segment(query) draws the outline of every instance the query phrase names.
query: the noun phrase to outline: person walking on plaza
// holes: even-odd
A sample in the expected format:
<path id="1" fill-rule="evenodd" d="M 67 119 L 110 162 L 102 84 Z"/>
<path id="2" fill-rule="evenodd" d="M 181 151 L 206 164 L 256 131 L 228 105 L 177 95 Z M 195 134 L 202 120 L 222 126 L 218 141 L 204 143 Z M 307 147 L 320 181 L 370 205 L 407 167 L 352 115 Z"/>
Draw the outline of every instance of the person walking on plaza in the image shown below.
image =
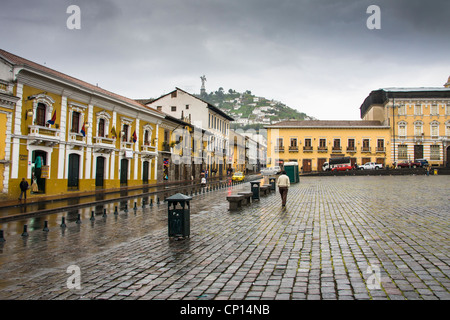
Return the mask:
<path id="1" fill-rule="evenodd" d="M 29 185 L 25 178 L 22 178 L 22 180 L 19 186 L 21 190 L 21 193 L 19 198 L 20 202 L 22 200 L 22 196 L 24 196 L 24 200 L 26 200 L 27 196 L 26 192 L 27 192 Z"/>
<path id="2" fill-rule="evenodd" d="M 290 186 L 290 180 L 288 176 L 286 175 L 286 171 L 282 171 L 280 176 L 278 177 L 277 182 L 282 201 L 282 206 L 285 207 L 286 205 L 288 190 Z"/>

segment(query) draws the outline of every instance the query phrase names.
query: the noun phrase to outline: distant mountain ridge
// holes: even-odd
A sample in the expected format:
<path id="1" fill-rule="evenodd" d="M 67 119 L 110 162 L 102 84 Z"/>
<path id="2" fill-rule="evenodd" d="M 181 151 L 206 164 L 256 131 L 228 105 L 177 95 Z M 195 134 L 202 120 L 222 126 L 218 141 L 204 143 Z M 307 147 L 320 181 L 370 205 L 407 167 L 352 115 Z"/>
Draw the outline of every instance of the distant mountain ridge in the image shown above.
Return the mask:
<path id="1" fill-rule="evenodd" d="M 217 91 L 208 93 L 194 95 L 208 102 L 217 107 L 224 112 L 235 119 L 235 123 L 233 125 L 235 128 L 250 127 L 257 129 L 261 128 L 265 125 L 269 125 L 276 122 L 289 120 L 293 119 L 298 120 L 317 120 L 304 113 L 290 107 L 279 101 L 253 95 L 249 89 L 243 93 L 230 89 L 226 92 L 221 86 Z"/>

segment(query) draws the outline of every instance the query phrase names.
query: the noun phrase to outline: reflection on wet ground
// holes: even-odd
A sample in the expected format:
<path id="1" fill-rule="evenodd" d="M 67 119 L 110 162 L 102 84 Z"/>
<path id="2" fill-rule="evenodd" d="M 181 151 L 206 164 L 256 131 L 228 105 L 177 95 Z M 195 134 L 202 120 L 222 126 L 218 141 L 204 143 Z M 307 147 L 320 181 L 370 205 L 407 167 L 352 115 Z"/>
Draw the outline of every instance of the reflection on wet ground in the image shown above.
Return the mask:
<path id="1" fill-rule="evenodd" d="M 17 299 L 113 299 L 129 298 L 144 299 L 233 299 L 265 299 L 446 299 L 450 298 L 449 211 L 448 177 L 407 176 L 403 177 L 308 177 L 289 189 L 287 208 L 281 208 L 279 194 L 272 194 L 236 212 L 229 212 L 226 195 L 250 189 L 250 184 L 246 183 L 194 196 L 191 202 L 191 239 L 176 242 L 167 237 L 167 203 L 142 206 L 142 199 L 138 199 L 135 211 L 133 198 L 123 203 L 112 203 L 26 220 L 33 229 L 26 238 L 21 236 L 22 228 L 18 221 L 9 225 L 5 243 L 0 244 L 0 298 Z M 83 291 L 68 290 L 66 268 L 74 263 L 83 269 Z M 379 267 L 382 289 L 369 288 L 367 272 L 369 264 Z M 44 233 L 42 224 L 47 217 L 50 231 Z M 61 217 L 67 218 L 67 228 L 60 228 Z M 78 214 L 81 218 L 81 224 L 77 223 Z M 95 220 L 90 220 L 93 210 Z M 117 205 L 119 212 L 114 214 Z"/>

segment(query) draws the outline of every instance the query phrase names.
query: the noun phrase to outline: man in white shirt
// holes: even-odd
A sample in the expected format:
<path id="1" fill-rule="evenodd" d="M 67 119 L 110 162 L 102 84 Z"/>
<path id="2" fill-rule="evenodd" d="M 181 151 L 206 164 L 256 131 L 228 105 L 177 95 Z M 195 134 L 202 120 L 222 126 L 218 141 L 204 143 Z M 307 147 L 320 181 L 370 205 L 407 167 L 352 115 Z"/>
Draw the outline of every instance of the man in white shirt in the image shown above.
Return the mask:
<path id="1" fill-rule="evenodd" d="M 278 177 L 277 182 L 282 201 L 282 206 L 285 207 L 287 198 L 288 189 L 290 186 L 290 180 L 285 171 L 282 171 L 280 176 Z"/>

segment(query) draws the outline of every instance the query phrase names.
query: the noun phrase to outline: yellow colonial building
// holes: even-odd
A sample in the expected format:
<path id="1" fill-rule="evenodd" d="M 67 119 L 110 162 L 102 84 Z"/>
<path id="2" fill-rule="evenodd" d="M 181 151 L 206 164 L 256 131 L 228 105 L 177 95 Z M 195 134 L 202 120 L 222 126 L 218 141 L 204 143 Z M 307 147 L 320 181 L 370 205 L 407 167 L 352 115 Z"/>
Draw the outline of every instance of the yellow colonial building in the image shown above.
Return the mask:
<path id="1" fill-rule="evenodd" d="M 268 132 L 268 144 L 267 148 L 268 166 L 282 166 L 286 162 L 297 161 L 302 172 L 307 173 L 313 171 L 322 171 L 322 165 L 334 157 L 350 157 L 352 165 L 356 164 L 360 165 L 370 161 L 390 165 L 389 157 L 391 145 L 389 127 L 384 125 L 379 121 L 322 121 L 318 120 L 298 121 L 291 120 L 278 123 L 266 127 Z"/>
<path id="2" fill-rule="evenodd" d="M 372 91 L 361 106 L 361 118 L 365 120 L 373 120 L 378 121 L 390 127 L 390 134 L 392 142 L 391 152 L 389 156 L 392 163 L 397 163 L 405 161 L 412 161 L 418 159 L 426 159 L 433 166 L 450 166 L 450 77 L 448 82 L 442 87 L 416 88 L 386 88 Z"/>
<path id="3" fill-rule="evenodd" d="M 19 183 L 23 177 L 31 184 L 37 184 L 38 190 L 33 196 L 51 195 L 139 185 L 154 183 L 158 180 L 157 164 L 161 155 L 158 150 L 162 143 L 161 137 L 164 133 L 163 124 L 168 122 L 164 114 L 137 102 L 1 50 L 0 51 L 0 119 L 3 125 L 0 130 L 1 140 L 0 163 L 2 190 L 4 197 L 16 200 L 19 194 Z"/>
<path id="4" fill-rule="evenodd" d="M 355 121 L 285 121 L 266 127 L 268 131 L 268 166 L 281 165 L 288 161 L 297 161 L 304 172 L 321 171 L 323 163 L 334 157 L 350 157 L 352 164 L 360 165 L 369 162 L 381 163 L 385 166 L 394 166 L 400 162 L 424 159 L 432 166 L 445 166 L 450 167 L 450 78 L 443 87 L 418 88 L 386 88 L 372 91 L 360 107 L 361 120 Z"/>

